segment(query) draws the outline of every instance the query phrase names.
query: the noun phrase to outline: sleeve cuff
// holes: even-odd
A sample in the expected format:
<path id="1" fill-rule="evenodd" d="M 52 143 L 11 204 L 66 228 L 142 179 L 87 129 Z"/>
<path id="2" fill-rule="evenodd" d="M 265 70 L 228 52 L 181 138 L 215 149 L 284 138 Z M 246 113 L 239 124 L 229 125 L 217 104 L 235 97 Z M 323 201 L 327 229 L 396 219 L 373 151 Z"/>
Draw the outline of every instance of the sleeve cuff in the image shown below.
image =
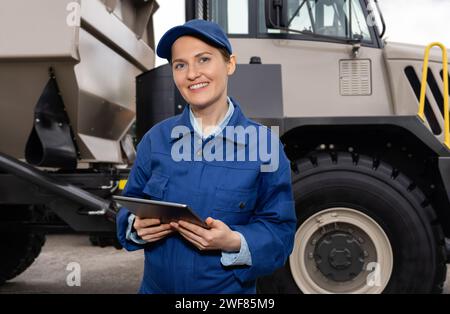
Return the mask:
<path id="1" fill-rule="evenodd" d="M 247 242 L 242 234 L 238 232 L 239 235 L 241 240 L 241 246 L 240 251 L 236 253 L 222 252 L 221 262 L 223 266 L 231 266 L 246 265 L 250 266 L 252 265 L 251 254 L 249 250 Z"/>
<path id="2" fill-rule="evenodd" d="M 139 237 L 136 232 L 132 232 L 132 227 L 136 216 L 134 214 L 130 214 L 128 218 L 128 224 L 126 232 L 126 239 L 135 243 L 140 244 L 147 244 L 147 242 Z"/>

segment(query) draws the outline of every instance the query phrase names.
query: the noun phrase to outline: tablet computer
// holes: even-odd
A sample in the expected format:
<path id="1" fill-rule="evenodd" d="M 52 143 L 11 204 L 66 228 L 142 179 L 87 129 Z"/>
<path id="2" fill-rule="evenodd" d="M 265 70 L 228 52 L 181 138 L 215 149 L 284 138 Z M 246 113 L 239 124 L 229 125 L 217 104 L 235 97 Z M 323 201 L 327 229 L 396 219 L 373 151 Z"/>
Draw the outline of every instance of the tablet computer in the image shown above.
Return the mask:
<path id="1" fill-rule="evenodd" d="M 160 219 L 161 223 L 166 224 L 183 220 L 200 226 L 207 229 L 211 228 L 187 205 L 183 204 L 152 200 L 128 197 L 120 196 L 113 196 L 113 198 L 120 207 L 124 207 L 137 216 L 141 218 L 147 218 Z"/>

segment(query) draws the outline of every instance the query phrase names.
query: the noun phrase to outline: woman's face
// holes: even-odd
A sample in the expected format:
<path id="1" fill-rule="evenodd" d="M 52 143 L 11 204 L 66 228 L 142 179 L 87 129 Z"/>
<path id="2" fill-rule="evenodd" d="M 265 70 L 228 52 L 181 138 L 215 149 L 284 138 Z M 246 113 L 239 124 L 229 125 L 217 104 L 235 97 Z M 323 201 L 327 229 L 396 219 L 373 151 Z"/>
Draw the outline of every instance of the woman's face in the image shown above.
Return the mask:
<path id="1" fill-rule="evenodd" d="M 172 71 L 175 84 L 186 102 L 195 107 L 203 109 L 207 107 L 226 103 L 228 76 L 234 73 L 236 64 L 235 57 L 231 56 L 230 61 L 226 62 L 220 50 L 194 37 L 188 36 L 183 36 L 174 42 L 172 49 Z"/>

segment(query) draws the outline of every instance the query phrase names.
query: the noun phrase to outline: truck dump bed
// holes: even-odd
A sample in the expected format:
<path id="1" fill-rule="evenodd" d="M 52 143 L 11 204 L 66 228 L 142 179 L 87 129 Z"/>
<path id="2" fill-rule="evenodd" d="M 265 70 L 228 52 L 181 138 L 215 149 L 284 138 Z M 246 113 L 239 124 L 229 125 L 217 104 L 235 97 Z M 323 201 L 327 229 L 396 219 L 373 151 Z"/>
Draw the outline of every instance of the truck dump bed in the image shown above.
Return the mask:
<path id="1" fill-rule="evenodd" d="M 38 115 L 49 108 L 45 101 L 56 98 L 41 97 L 45 88 L 53 92 L 56 85 L 67 119 L 58 124 L 62 128 L 67 124 L 77 155 L 77 166 L 82 162 L 122 163 L 121 140 L 135 120 L 135 76 L 154 67 L 152 16 L 159 6 L 155 1 L 109 0 L 42 0 L 38 1 L 20 0 L 1 0 L 0 5 L 0 152 L 24 160 L 26 146 L 35 127 L 38 135 L 44 134 L 37 127 Z M 50 134 L 54 128 L 50 127 L 45 131 Z"/>

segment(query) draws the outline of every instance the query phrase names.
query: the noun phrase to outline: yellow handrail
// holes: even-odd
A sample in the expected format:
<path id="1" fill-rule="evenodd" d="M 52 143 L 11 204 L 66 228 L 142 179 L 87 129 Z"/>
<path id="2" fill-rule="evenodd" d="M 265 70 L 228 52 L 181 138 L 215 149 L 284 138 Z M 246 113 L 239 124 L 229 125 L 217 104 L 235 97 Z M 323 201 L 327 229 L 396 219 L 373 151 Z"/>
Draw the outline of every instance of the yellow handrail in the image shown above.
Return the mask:
<path id="1" fill-rule="evenodd" d="M 434 42 L 426 47 L 423 68 L 420 99 L 418 116 L 425 122 L 424 110 L 425 106 L 425 100 L 427 85 L 428 64 L 429 60 L 429 55 L 431 48 L 435 46 L 439 46 L 442 50 L 443 68 L 444 96 L 444 121 L 445 125 L 444 127 L 445 131 L 444 138 L 444 144 L 450 149 L 450 128 L 449 105 L 449 93 L 448 70 L 448 66 L 447 49 L 442 43 Z"/>

